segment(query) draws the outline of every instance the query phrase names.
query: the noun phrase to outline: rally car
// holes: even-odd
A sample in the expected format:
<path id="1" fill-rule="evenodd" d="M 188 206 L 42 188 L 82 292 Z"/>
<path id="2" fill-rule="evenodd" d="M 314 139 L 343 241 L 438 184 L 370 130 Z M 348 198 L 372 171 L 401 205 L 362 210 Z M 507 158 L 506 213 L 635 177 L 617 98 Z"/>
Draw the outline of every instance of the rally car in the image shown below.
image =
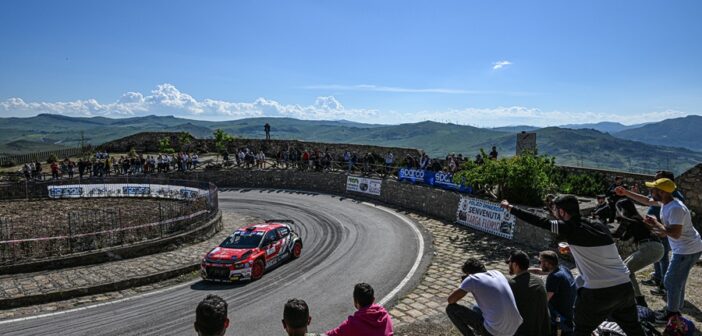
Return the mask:
<path id="1" fill-rule="evenodd" d="M 261 224 L 252 224 L 237 230 L 216 247 L 206 254 L 201 263 L 201 277 L 205 280 L 225 282 L 231 282 L 241 280 L 259 280 L 267 270 L 286 260 L 300 257 L 302 249 L 302 242 L 300 236 L 293 230 L 294 220 L 269 220 Z"/>

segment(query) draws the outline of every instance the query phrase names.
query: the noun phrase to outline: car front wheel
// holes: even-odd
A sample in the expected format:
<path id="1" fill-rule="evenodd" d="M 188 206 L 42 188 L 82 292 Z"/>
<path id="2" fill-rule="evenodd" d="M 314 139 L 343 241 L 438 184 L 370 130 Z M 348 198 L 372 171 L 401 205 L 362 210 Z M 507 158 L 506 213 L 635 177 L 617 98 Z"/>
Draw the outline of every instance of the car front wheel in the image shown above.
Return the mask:
<path id="1" fill-rule="evenodd" d="M 292 258 L 295 259 L 299 258 L 301 254 L 302 246 L 301 241 L 300 243 L 299 241 L 295 243 L 292 250 Z"/>
<path id="2" fill-rule="evenodd" d="M 251 279 L 255 281 L 259 279 L 263 276 L 264 272 L 265 266 L 262 260 L 258 259 L 259 260 L 256 260 L 252 266 L 252 272 Z"/>

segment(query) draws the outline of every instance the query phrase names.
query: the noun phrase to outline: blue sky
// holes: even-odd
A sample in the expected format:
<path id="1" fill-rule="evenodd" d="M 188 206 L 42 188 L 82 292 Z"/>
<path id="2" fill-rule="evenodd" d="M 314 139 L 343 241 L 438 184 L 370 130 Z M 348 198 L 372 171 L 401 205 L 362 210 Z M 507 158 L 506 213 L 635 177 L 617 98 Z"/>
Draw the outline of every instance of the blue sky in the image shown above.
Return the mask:
<path id="1" fill-rule="evenodd" d="M 309 119 L 344 119 L 381 124 L 434 120 L 481 126 L 528 124 L 542 126 L 610 120 L 629 124 L 702 113 L 702 19 L 702 1 L 437 1 L 94 1 L 4 1 L 0 5 L 0 116 L 29 116 L 44 112 L 80 116 L 103 115 L 117 117 L 158 114 L 217 120 L 257 116 L 287 116 Z"/>

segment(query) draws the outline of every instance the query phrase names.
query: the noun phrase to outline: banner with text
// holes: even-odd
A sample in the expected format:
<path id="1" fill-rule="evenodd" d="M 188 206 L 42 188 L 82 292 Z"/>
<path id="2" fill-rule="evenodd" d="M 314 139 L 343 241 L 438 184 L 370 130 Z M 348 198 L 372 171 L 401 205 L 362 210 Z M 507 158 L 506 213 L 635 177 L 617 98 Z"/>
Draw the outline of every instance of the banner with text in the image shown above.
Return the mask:
<path id="1" fill-rule="evenodd" d="M 462 197 L 459 203 L 457 214 L 457 223 L 471 227 L 503 238 L 512 239 L 516 220 L 510 213 L 500 207 L 498 203 L 491 202 L 479 199 L 467 197 Z"/>
<path id="2" fill-rule="evenodd" d="M 347 191 L 351 191 L 364 193 L 376 195 L 380 196 L 381 190 L 382 180 L 365 178 L 353 176 L 347 176 Z"/>
<path id="3" fill-rule="evenodd" d="M 164 198 L 187 199 L 193 199 L 201 195 L 207 195 L 209 191 L 200 189 L 180 186 L 153 184 L 76 184 L 72 185 L 52 185 L 48 186 L 49 198 L 72 198 L 95 197 L 149 197 Z"/>
<path id="4" fill-rule="evenodd" d="M 400 181 L 409 181 L 413 183 L 419 182 L 449 190 L 455 190 L 464 193 L 472 193 L 472 187 L 454 183 L 452 173 L 444 172 L 443 171 L 435 172 L 428 170 L 403 168 L 399 170 L 398 177 Z"/>

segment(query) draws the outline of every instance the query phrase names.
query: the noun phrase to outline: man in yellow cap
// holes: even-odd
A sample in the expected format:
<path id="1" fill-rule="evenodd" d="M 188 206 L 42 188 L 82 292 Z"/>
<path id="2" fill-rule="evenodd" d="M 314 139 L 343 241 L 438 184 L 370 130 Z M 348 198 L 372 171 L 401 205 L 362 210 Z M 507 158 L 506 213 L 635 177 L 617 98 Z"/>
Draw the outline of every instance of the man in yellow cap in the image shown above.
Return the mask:
<path id="1" fill-rule="evenodd" d="M 652 182 L 646 182 L 646 186 L 651 190 L 652 200 L 661 204 L 660 222 L 653 216 L 647 215 L 644 221 L 652 231 L 662 237 L 668 237 L 673 254 L 667 271 L 664 278 L 664 284 L 667 291 L 666 310 L 656 313 L 656 321 L 663 324 L 674 315 L 679 315 L 684 303 L 686 281 L 690 271 L 702 254 L 702 240 L 699 234 L 692 224 L 690 211 L 683 202 L 672 195 L 676 188 L 676 184 L 670 179 L 664 177 Z M 645 204 L 650 204 L 651 200 L 647 197 L 618 187 L 615 192 L 621 196 L 625 196 Z"/>

